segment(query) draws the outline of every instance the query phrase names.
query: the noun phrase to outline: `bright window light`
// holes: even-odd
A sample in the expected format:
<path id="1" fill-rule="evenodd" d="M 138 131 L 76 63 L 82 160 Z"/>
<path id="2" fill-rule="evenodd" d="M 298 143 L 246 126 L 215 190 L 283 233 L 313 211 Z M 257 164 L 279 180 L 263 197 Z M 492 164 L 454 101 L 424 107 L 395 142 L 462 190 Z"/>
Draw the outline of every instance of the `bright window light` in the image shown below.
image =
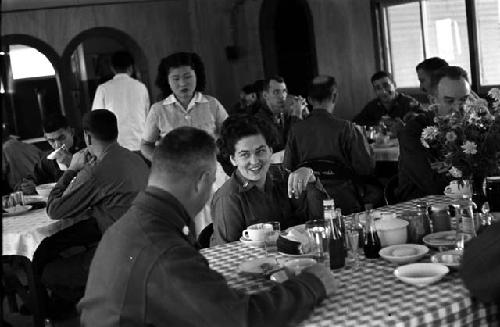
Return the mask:
<path id="1" fill-rule="evenodd" d="M 34 48 L 22 45 L 11 45 L 9 48 L 9 54 L 13 77 L 14 80 L 18 79 L 38 77 L 49 76 L 55 76 L 55 71 L 52 65 L 45 55 Z"/>

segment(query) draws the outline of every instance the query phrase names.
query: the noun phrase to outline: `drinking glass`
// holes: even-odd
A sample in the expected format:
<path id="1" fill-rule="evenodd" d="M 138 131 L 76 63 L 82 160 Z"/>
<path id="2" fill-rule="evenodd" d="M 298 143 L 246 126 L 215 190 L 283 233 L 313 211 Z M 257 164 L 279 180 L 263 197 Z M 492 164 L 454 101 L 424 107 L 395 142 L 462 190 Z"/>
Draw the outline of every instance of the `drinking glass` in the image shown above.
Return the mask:
<path id="1" fill-rule="evenodd" d="M 351 226 L 346 229 L 346 234 L 351 255 L 353 262 L 352 268 L 353 270 L 357 270 L 360 268 L 359 263 L 359 255 L 358 251 L 359 247 L 359 230 L 354 227 L 355 226 Z"/>
<path id="2" fill-rule="evenodd" d="M 311 241 L 312 247 L 312 251 L 315 257 L 318 262 L 322 262 L 329 267 L 329 251 L 328 240 L 329 230 L 328 223 L 324 220 L 310 220 L 305 223 L 305 228 Z"/>
<path id="3" fill-rule="evenodd" d="M 276 242 L 280 234 L 280 222 L 276 221 L 266 222 L 267 225 L 272 225 L 272 230 L 270 227 L 266 235 L 264 243 L 264 244 L 266 255 L 267 256 L 268 255 L 268 251 L 272 249 L 276 251 Z"/>

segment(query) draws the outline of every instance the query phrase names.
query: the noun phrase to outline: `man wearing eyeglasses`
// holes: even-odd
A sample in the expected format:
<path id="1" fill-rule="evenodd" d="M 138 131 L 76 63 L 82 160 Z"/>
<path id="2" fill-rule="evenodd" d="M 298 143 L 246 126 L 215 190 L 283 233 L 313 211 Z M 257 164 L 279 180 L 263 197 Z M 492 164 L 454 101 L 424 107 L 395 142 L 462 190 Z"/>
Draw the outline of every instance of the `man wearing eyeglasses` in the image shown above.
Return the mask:
<path id="1" fill-rule="evenodd" d="M 70 165 L 73 154 L 77 152 L 84 147 L 83 141 L 76 137 L 75 132 L 68 124 L 65 118 L 60 115 L 55 115 L 47 118 L 43 124 L 44 135 L 52 150 L 43 155 L 40 160 L 35 166 L 32 174 L 21 182 L 16 188 L 23 191 L 26 195 L 35 193 L 35 185 L 55 182 L 61 177 L 63 173 Z"/>

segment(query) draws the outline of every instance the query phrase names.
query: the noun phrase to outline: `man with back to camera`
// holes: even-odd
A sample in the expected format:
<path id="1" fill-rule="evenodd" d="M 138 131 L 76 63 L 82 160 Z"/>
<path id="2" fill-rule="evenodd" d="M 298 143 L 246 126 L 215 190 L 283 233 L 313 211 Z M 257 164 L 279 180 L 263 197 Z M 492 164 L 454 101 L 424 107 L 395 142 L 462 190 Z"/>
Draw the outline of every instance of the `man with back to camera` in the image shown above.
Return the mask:
<path id="1" fill-rule="evenodd" d="M 428 58 L 419 63 L 416 67 L 416 72 L 418 77 L 420 90 L 426 94 L 428 98 L 430 103 L 434 103 L 434 99 L 432 93 L 432 89 L 431 85 L 432 75 L 437 71 L 443 67 L 448 66 L 448 64 L 444 59 L 437 57 L 431 57 L 433 58 Z"/>
<path id="2" fill-rule="evenodd" d="M 112 69 L 115 75 L 112 79 L 98 86 L 92 106 L 92 110 L 101 109 L 106 109 L 112 112 L 116 115 L 119 130 L 118 143 L 129 150 L 139 152 L 140 150 L 142 134 L 144 130 L 146 121 L 146 116 L 150 106 L 149 96 L 146 86 L 139 81 L 131 77 L 134 71 L 134 61 L 132 56 L 128 52 L 120 51 L 113 54 L 111 59 Z"/>
<path id="3" fill-rule="evenodd" d="M 462 111 L 471 92 L 469 80 L 466 72 L 460 66 L 446 66 L 433 73 L 430 92 L 436 95 L 435 100 L 435 105 L 431 106 L 429 110 L 410 119 L 399 135 L 400 156 L 399 161 L 399 184 L 395 192 L 398 198 L 403 201 L 434 194 L 442 194 L 445 187 L 449 182 L 449 178 L 441 171 L 442 167 L 433 163 L 434 159 L 430 153 L 425 149 L 420 140 L 422 131 L 425 127 L 433 125 L 434 117 Z"/>
<path id="4" fill-rule="evenodd" d="M 81 298 L 87 277 L 88 268 L 95 249 L 95 243 L 99 241 L 105 230 L 123 215 L 139 192 L 146 187 L 148 172 L 148 167 L 138 154 L 132 152 L 117 143 L 118 130 L 115 115 L 107 110 L 101 109 L 89 112 L 83 118 L 84 136 L 87 148 L 74 154 L 68 169 L 63 174 L 49 196 L 47 207 L 47 212 L 50 218 L 56 220 L 82 217 L 86 219 L 43 240 L 34 254 L 33 263 L 36 272 L 42 279 L 43 284 L 52 291 L 53 297 L 69 307 Z M 60 255 L 66 250 L 76 246 L 84 246 L 85 251 L 74 255 Z"/>
<path id="5" fill-rule="evenodd" d="M 371 82 L 375 93 L 377 97 L 369 102 L 364 108 L 353 120 L 353 122 L 359 125 L 373 126 L 378 124 L 381 120 L 383 116 L 388 116 L 394 121 L 400 122 L 405 120 L 408 115 L 417 112 L 421 112 L 421 107 L 417 100 L 410 96 L 401 92 L 397 91 L 395 83 L 391 75 L 384 71 L 380 71 L 371 76 Z M 394 131 L 396 135 L 397 130 Z"/>
<path id="6" fill-rule="evenodd" d="M 351 122 L 338 118 L 333 115 L 338 94 L 336 79 L 330 76 L 322 75 L 314 78 L 309 85 L 308 101 L 314 107 L 310 115 L 302 121 L 295 124 L 291 129 L 285 150 L 284 163 L 285 167 L 291 170 L 295 170 L 302 164 L 320 159 L 333 161 L 338 169 L 336 172 L 341 178 L 322 179 L 322 183 L 335 201 L 335 205 L 341 208 L 343 213 L 356 212 L 362 210 L 365 204 L 370 203 L 374 205 L 379 205 L 383 197 L 382 190 L 374 185 L 369 187 L 367 183 L 360 183 L 362 177 L 371 175 L 374 171 L 375 163 L 371 154 L 369 146 L 362 132 Z"/>
<path id="7" fill-rule="evenodd" d="M 272 290 L 249 295 L 234 290 L 229 287 L 223 276 L 210 268 L 207 261 L 198 251 L 195 238 L 193 218 L 208 200 L 216 170 L 216 148 L 214 140 L 207 132 L 191 127 L 180 127 L 169 132 L 154 150 L 151 172 L 146 190 L 137 197 L 129 211 L 104 234 L 93 259 L 84 297 L 79 305 L 82 326 L 265 326 L 281 326 L 304 319 L 316 304 L 336 290 L 337 286 L 332 274 L 325 266 L 318 264 L 308 268 L 295 278 L 274 286 Z"/>
<path id="8" fill-rule="evenodd" d="M 68 125 L 66 118 L 59 114 L 47 116 L 43 123 L 43 128 L 45 139 L 53 149 L 42 155 L 40 160 L 36 163 L 32 173 L 20 183 L 16 187 L 16 189 L 22 190 L 24 194 L 36 194 L 35 185 L 47 183 L 55 183 L 62 175 L 64 170 L 68 168 L 71 162 L 73 154 L 79 151 L 85 144 L 77 135 L 74 129 Z"/>

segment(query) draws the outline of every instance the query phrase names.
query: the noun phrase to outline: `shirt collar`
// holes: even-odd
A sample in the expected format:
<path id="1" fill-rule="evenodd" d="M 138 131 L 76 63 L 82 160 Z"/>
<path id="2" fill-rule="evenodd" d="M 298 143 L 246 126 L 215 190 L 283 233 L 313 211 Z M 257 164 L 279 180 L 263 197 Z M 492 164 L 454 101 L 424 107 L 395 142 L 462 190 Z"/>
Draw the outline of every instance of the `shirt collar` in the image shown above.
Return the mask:
<path id="1" fill-rule="evenodd" d="M 194 244 L 196 244 L 195 229 L 194 222 L 182 204 L 174 195 L 169 192 L 153 186 L 148 186 L 144 191 L 140 193 L 134 201 L 133 204 L 144 208 L 165 221 L 165 223 L 172 225 L 178 232 L 189 240 Z M 169 217 L 165 217 L 167 213 Z"/>
<path id="2" fill-rule="evenodd" d="M 204 95 L 200 92 L 195 92 L 195 93 L 188 106 L 189 108 L 192 104 L 197 103 L 204 103 L 208 102 L 208 100 L 205 95 Z M 180 103 L 177 99 L 173 93 L 167 97 L 163 102 L 163 105 L 170 105 L 176 103 L 180 104 Z"/>
<path id="3" fill-rule="evenodd" d="M 233 173 L 231 177 L 231 183 L 232 183 L 237 186 L 239 192 L 241 193 L 249 191 L 257 187 L 255 182 L 247 180 L 240 174 L 240 172 L 239 174 L 237 168 Z M 268 189 L 272 184 L 272 177 L 268 171 L 266 175 L 266 178 L 265 189 Z"/>
<path id="4" fill-rule="evenodd" d="M 124 78 L 131 77 L 126 73 L 116 73 L 113 78 L 113 79 Z"/>

